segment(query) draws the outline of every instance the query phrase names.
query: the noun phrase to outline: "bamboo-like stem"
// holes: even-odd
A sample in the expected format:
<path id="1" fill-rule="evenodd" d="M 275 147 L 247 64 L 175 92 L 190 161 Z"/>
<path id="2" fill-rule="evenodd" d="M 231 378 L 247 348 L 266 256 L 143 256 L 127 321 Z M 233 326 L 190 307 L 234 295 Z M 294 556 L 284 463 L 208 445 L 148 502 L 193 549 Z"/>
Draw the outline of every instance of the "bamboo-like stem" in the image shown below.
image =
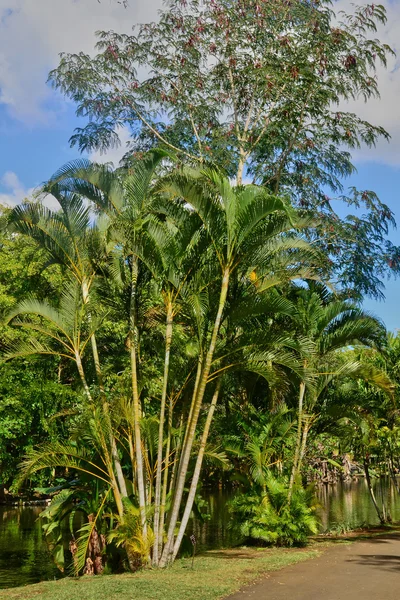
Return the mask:
<path id="1" fill-rule="evenodd" d="M 175 450 L 175 456 L 172 471 L 170 484 L 169 489 L 170 494 L 175 486 L 177 476 L 178 468 L 178 461 L 180 458 L 182 443 L 183 419 L 183 413 L 180 418 L 179 431 L 179 435 Z"/>
<path id="2" fill-rule="evenodd" d="M 124 511 L 123 506 L 120 489 L 116 480 L 114 472 L 111 465 L 110 459 L 107 448 L 104 448 L 107 454 L 105 457 L 109 475 L 119 516 L 122 516 Z M 87 383 L 81 357 L 79 352 L 76 348 L 75 353 L 75 361 L 77 365 L 78 372 L 80 376 L 86 395 L 90 403 L 93 404 L 93 401 L 88 384 Z"/>
<path id="3" fill-rule="evenodd" d="M 138 388 L 137 365 L 137 351 L 136 328 L 136 292 L 138 272 L 138 260 L 136 256 L 132 256 L 131 261 L 131 287 L 130 310 L 130 351 L 133 410 L 134 432 L 135 448 L 138 492 L 139 506 L 143 536 L 147 537 L 146 508 L 146 502 L 144 478 L 142 447 L 140 425 L 141 409 Z"/>
<path id="4" fill-rule="evenodd" d="M 109 406 L 105 391 L 103 380 L 102 372 L 95 333 L 92 333 L 90 340 L 91 340 L 92 353 L 94 362 L 97 379 L 103 404 L 103 410 L 109 426 L 110 433 L 109 435 L 112 455 L 115 467 L 120 492 L 122 497 L 127 497 L 128 495 L 125 481 L 119 457 L 115 437 L 112 431 L 112 423 L 109 411 Z M 82 295 L 84 304 L 89 303 L 89 287 L 86 281 L 83 279 L 82 286 Z"/>
<path id="5" fill-rule="evenodd" d="M 202 354 L 200 353 L 198 361 L 196 377 L 193 391 L 192 395 L 192 399 L 187 420 L 185 430 L 184 439 L 183 439 L 181 455 L 180 454 L 176 475 L 178 477 L 181 471 L 182 463 L 182 457 L 184 454 L 191 423 L 195 402 L 196 397 L 202 371 L 202 367 L 203 363 L 202 358 Z"/>
<path id="6" fill-rule="evenodd" d="M 364 470 L 367 484 L 371 499 L 375 508 L 376 512 L 381 524 L 384 524 L 385 520 L 383 515 L 378 505 L 373 489 L 369 469 L 369 458 L 366 456 L 364 456 Z"/>
<path id="7" fill-rule="evenodd" d="M 297 471 L 300 472 L 305 454 L 307 441 L 308 439 L 308 434 L 310 430 L 311 425 L 311 421 L 307 418 L 304 425 L 302 436 L 302 440 L 300 454 L 297 467 Z"/>
<path id="8" fill-rule="evenodd" d="M 291 473 L 289 484 L 288 495 L 288 503 L 290 504 L 292 496 L 294 483 L 297 472 L 301 449 L 302 431 L 303 409 L 303 403 L 305 391 L 306 387 L 304 382 L 301 382 L 300 387 L 298 405 L 298 427 L 295 451 Z"/>
<path id="9" fill-rule="evenodd" d="M 93 404 L 93 401 L 89 387 L 87 383 L 82 363 L 82 360 L 78 350 L 76 348 L 75 353 L 75 360 L 80 378 L 86 395 L 88 399 L 90 404 Z"/>
<path id="10" fill-rule="evenodd" d="M 200 410 L 207 384 L 217 340 L 218 334 L 221 324 L 229 287 L 230 270 L 229 266 L 225 266 L 223 273 L 218 308 L 210 341 L 196 396 L 194 399 L 194 404 L 192 417 L 186 445 L 182 454 L 181 470 L 178 477 L 168 530 L 167 539 L 160 562 L 160 567 L 165 567 L 171 560 L 173 551 L 174 533 L 178 519 L 191 452 L 195 436 L 196 428 Z"/>
<path id="11" fill-rule="evenodd" d="M 184 512 L 177 537 L 175 541 L 172 558 L 172 560 L 175 560 L 179 550 L 191 513 L 196 493 L 202 466 L 205 450 L 210 428 L 212 421 L 220 390 L 221 384 L 221 378 L 218 378 L 213 397 L 209 409 L 200 444 L 199 452 L 197 458 L 194 471 Z"/>
<path id="12" fill-rule="evenodd" d="M 153 561 L 153 565 L 157 567 L 158 561 L 158 554 L 159 548 L 162 538 L 160 540 L 160 513 L 161 497 L 162 475 L 163 449 L 163 441 L 165 417 L 165 412 L 167 393 L 171 347 L 173 330 L 173 308 L 171 300 L 169 299 L 167 305 L 166 327 L 164 371 L 160 413 L 157 458 L 157 465 L 155 491 L 154 535 Z M 168 462 L 168 454 L 167 459 Z"/>
<path id="13" fill-rule="evenodd" d="M 173 402 L 171 397 L 169 405 L 168 418 L 168 433 L 166 450 L 165 457 L 165 461 L 162 493 L 160 511 L 159 536 L 159 546 L 158 551 L 159 555 L 161 554 L 163 541 L 164 529 L 165 514 L 167 491 L 168 486 L 169 466 L 169 461 L 171 445 L 172 428 L 173 406 Z"/>

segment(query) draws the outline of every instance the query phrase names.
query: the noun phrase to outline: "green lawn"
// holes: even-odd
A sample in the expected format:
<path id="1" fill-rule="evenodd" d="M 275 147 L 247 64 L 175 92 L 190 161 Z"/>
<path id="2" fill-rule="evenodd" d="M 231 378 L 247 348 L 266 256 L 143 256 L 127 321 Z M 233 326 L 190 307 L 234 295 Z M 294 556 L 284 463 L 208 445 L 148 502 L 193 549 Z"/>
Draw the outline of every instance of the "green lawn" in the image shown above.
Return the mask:
<path id="1" fill-rule="evenodd" d="M 173 567 L 167 570 L 145 570 L 135 574 L 90 577 L 83 577 L 79 579 L 66 579 L 0 591 L 0 600 L 175 600 L 216 600 L 226 596 L 255 579 L 261 574 L 318 556 L 321 551 L 313 548 L 301 549 L 259 549 L 237 548 L 228 550 L 212 551 L 196 558 L 193 571 L 190 559 L 183 559 L 176 562 Z"/>

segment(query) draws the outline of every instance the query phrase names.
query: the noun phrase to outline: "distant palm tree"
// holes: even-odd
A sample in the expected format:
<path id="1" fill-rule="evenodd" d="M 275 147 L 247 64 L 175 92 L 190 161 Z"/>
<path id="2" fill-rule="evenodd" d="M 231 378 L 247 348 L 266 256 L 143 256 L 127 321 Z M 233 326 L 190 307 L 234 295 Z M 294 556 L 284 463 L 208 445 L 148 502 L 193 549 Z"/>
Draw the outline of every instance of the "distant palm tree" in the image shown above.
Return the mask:
<path id="1" fill-rule="evenodd" d="M 326 286 L 312 282 L 305 288 L 297 289 L 294 300 L 295 309 L 293 324 L 298 334 L 308 341 L 304 346 L 302 356 L 304 368 L 310 378 L 309 384 L 304 380 L 300 382 L 298 401 L 298 420 L 297 439 L 289 487 L 289 501 L 291 496 L 296 475 L 299 473 L 304 455 L 309 431 L 316 418 L 315 408 L 322 393 L 334 378 L 350 376 L 361 377 L 363 373 L 367 376 L 364 366 L 352 357 L 347 356 L 343 361 L 343 350 L 352 346 L 369 347 L 381 347 L 385 342 L 386 329 L 379 320 L 362 310 L 357 304 L 349 300 L 344 300 L 328 290 Z"/>

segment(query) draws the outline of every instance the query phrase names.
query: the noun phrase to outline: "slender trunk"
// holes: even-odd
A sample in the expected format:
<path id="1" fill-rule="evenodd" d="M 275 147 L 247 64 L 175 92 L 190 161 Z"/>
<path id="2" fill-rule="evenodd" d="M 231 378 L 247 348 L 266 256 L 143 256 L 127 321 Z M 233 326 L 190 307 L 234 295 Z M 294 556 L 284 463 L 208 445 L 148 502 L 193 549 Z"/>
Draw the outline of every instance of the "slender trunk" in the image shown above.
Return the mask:
<path id="1" fill-rule="evenodd" d="M 220 296 L 217 313 L 209 346 L 201 376 L 197 392 L 197 396 L 194 400 L 193 412 L 187 439 L 186 445 L 182 454 L 181 470 L 177 479 L 177 484 L 174 497 L 168 531 L 167 540 L 160 562 L 160 567 L 165 567 L 170 561 L 173 552 L 174 532 L 178 520 L 181 502 L 192 448 L 195 437 L 197 423 L 202 402 L 207 384 L 217 340 L 218 333 L 221 325 L 223 312 L 225 306 L 229 285 L 229 278 L 230 272 L 227 266 L 223 273 Z"/>
<path id="2" fill-rule="evenodd" d="M 115 467 L 119 487 L 122 497 L 127 497 L 128 495 L 125 480 L 122 469 L 115 440 L 115 436 L 113 435 L 111 418 L 109 414 L 109 406 L 105 392 L 99 356 L 96 337 L 94 333 L 90 337 L 91 340 L 92 352 L 98 383 L 103 404 L 103 409 L 110 431 L 109 435 L 112 455 Z M 89 300 L 89 292 L 87 284 L 84 280 L 82 286 L 82 295 L 84 304 L 87 304 Z M 90 314 L 89 312 L 88 317 L 90 322 Z"/>
<path id="3" fill-rule="evenodd" d="M 182 469 L 182 458 L 184 454 L 193 413 L 198 388 L 202 371 L 203 360 L 201 352 L 200 353 L 197 366 L 196 378 L 193 390 L 191 403 L 185 429 L 183 440 L 181 435 L 183 420 L 183 413 L 181 417 L 180 433 L 176 449 L 170 485 L 170 493 L 174 490 L 176 481 L 179 477 Z M 171 514 L 168 514 L 167 524 L 169 524 Z"/>
<path id="4" fill-rule="evenodd" d="M 177 473 L 180 474 L 182 463 L 181 459 L 184 453 L 186 445 L 194 408 L 198 388 L 202 371 L 203 360 L 202 359 L 202 355 L 200 354 L 198 361 L 196 376 L 192 397 L 192 399 L 187 420 L 184 437 L 182 447 L 182 452 L 180 457 L 178 470 Z"/>
<path id="5" fill-rule="evenodd" d="M 382 515 L 385 523 L 386 521 L 387 523 L 387 512 L 385 504 L 385 500 L 384 496 L 382 483 L 382 479 L 380 478 L 379 482 L 380 486 L 381 497 L 382 505 Z"/>
<path id="6" fill-rule="evenodd" d="M 153 563 L 155 567 L 158 563 L 158 555 L 159 547 L 162 541 L 162 531 L 160 534 L 160 513 L 161 497 L 162 475 L 163 449 L 163 440 L 165 416 L 165 411 L 169 371 L 170 356 L 173 328 L 173 315 L 172 304 L 169 300 L 167 308 L 166 334 L 165 345 L 165 356 L 163 384 L 160 411 L 159 430 L 157 460 L 157 466 L 155 490 L 154 536 Z M 168 453 L 167 458 L 168 461 Z"/>
<path id="7" fill-rule="evenodd" d="M 141 412 L 139 395 L 138 391 L 137 360 L 136 319 L 136 291 L 138 272 L 138 258 L 133 255 L 131 263 L 131 288 L 130 311 L 130 351 L 133 409 L 134 433 L 138 492 L 139 506 L 143 536 L 146 537 L 147 533 L 146 514 L 146 504 L 143 465 L 142 444 L 141 440 L 140 421 Z"/>
<path id="8" fill-rule="evenodd" d="M 395 489 L 399 494 L 400 492 L 398 482 L 395 472 L 394 461 L 392 449 L 390 448 L 389 466 L 389 470 Z"/>
<path id="9" fill-rule="evenodd" d="M 303 409 L 303 404 L 305 391 L 306 387 L 304 382 L 301 382 L 300 387 L 298 405 L 298 427 L 296 443 L 292 469 L 289 483 L 288 496 L 288 503 L 290 504 L 292 496 L 294 483 L 297 472 L 301 449 L 302 431 Z"/>
<path id="10" fill-rule="evenodd" d="M 181 414 L 179 429 L 179 435 L 175 450 L 175 456 L 172 471 L 170 484 L 169 489 L 170 494 L 175 486 L 177 476 L 178 468 L 178 461 L 180 460 L 180 456 L 182 444 L 183 417 Z"/>
<path id="11" fill-rule="evenodd" d="M 173 406 L 173 402 L 171 398 L 169 406 L 168 421 L 168 433 L 165 460 L 162 495 L 160 510 L 159 537 L 159 542 L 158 553 L 161 554 L 163 541 L 164 531 L 164 526 L 165 514 L 167 491 L 168 485 L 169 465 L 169 461 L 171 445 L 172 426 Z"/>
<path id="12" fill-rule="evenodd" d="M 134 449 L 133 438 L 131 433 L 129 433 L 127 437 L 128 441 L 131 464 L 132 474 L 133 484 L 134 494 L 136 491 L 135 485 L 136 475 L 136 471 L 135 456 Z"/>
<path id="13" fill-rule="evenodd" d="M 383 523 L 384 525 L 385 520 L 383 515 L 377 503 L 373 489 L 370 476 L 369 467 L 369 458 L 365 456 L 364 459 L 364 470 L 367 484 L 371 499 L 373 503 L 379 519 L 382 525 Z"/>
<path id="14" fill-rule="evenodd" d="M 386 501 L 387 509 L 387 516 L 388 522 L 392 522 L 391 512 L 392 498 L 393 497 L 392 492 L 393 488 L 392 485 L 393 483 L 391 479 L 389 478 L 388 484 Z"/>
<path id="15" fill-rule="evenodd" d="M 60 357 L 58 365 L 57 380 L 58 384 L 61 384 L 62 372 L 63 368 L 62 361 L 61 357 Z"/>
<path id="16" fill-rule="evenodd" d="M 123 514 L 123 505 L 121 496 L 120 489 L 117 482 L 112 468 L 108 468 L 109 475 L 111 484 L 113 489 L 114 497 L 119 515 L 122 516 Z M 92 399 L 90 391 L 86 379 L 82 363 L 81 357 L 78 351 L 75 351 L 75 359 L 77 366 L 78 371 L 83 385 L 85 392 L 90 403 L 92 403 Z M 110 466 L 110 458 L 107 454 L 106 459 L 106 464 Z M 107 448 L 103 448 L 107 451 L 108 453 Z"/>
<path id="17" fill-rule="evenodd" d="M 297 468 L 298 472 L 300 472 L 305 454 L 308 435 L 310 429 L 310 425 L 309 421 L 306 421 L 303 429 L 302 440 L 301 448 Z"/>
<path id="18" fill-rule="evenodd" d="M 91 393 L 88 385 L 86 379 L 82 363 L 81 357 L 78 351 L 76 349 L 75 351 L 75 360 L 80 378 L 81 378 L 82 384 L 86 395 L 88 399 L 91 404 L 93 403 Z"/>
<path id="19" fill-rule="evenodd" d="M 196 493 L 198 484 L 207 441 L 211 424 L 218 399 L 221 385 L 221 378 L 219 378 L 217 382 L 216 387 L 208 413 L 201 440 L 198 454 L 194 471 L 184 512 L 177 537 L 174 546 L 172 560 L 175 560 L 177 555 L 190 517 Z"/>
<path id="20" fill-rule="evenodd" d="M 238 168 L 236 176 L 236 183 L 237 187 L 242 185 L 243 177 L 243 173 L 246 160 L 246 159 L 241 152 L 240 160 L 239 158 Z"/>

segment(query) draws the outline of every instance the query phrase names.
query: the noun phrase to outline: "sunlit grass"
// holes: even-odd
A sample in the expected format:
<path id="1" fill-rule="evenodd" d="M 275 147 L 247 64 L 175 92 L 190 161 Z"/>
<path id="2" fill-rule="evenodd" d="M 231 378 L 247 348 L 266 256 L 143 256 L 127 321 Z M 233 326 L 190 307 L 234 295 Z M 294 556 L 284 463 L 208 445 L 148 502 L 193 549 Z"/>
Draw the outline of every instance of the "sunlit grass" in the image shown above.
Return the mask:
<path id="1" fill-rule="evenodd" d="M 66 579 L 0 591 L 0 600 L 97 600 L 101 599 L 108 600 L 216 600 L 226 596 L 265 573 L 318 556 L 320 552 L 316 549 L 258 549 L 238 548 L 228 550 L 212 551 L 196 558 L 191 570 L 191 559 L 183 559 L 176 562 L 172 568 L 165 570 L 145 570 L 139 573 L 107 576 L 85 577 L 78 579 Z"/>

